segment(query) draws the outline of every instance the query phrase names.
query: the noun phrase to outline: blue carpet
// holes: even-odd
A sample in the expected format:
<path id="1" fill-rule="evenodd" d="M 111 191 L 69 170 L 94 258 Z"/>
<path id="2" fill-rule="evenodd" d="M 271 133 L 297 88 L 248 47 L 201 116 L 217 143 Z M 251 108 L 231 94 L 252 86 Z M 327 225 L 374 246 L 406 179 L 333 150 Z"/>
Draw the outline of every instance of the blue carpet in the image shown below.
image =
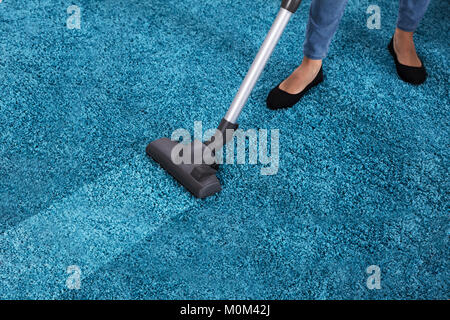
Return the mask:
<path id="1" fill-rule="evenodd" d="M 299 64 L 309 2 L 305 1 L 290 23 L 239 121 L 242 128 L 280 129 L 280 169 L 276 176 L 260 176 L 261 165 L 225 165 L 219 175 L 224 191 L 204 201 L 193 198 L 144 153 L 147 143 L 182 127 L 190 129 L 195 121 L 202 121 L 205 128 L 215 127 L 228 107 L 279 7 L 278 0 L 168 0 L 112 0 L 96 1 L 4 0 L 0 5 L 0 285 L 0 298 L 79 299 L 248 299 L 449 299 L 449 137 L 448 14 L 450 7 L 447 1 L 433 1 L 416 35 L 417 46 L 431 76 L 423 86 L 416 87 L 400 82 L 386 47 L 396 22 L 397 1 L 376 0 L 381 9 L 382 30 L 368 30 L 366 9 L 373 1 L 351 0 L 325 63 L 326 81 L 293 109 L 273 113 L 264 107 L 267 92 Z M 73 3 L 81 7 L 81 30 L 66 29 L 67 7 Z M 368 290 L 366 267 L 377 264 L 381 270 L 381 290 Z M 70 290 L 66 285 L 69 265 L 78 265 L 82 272 L 80 290 Z"/>

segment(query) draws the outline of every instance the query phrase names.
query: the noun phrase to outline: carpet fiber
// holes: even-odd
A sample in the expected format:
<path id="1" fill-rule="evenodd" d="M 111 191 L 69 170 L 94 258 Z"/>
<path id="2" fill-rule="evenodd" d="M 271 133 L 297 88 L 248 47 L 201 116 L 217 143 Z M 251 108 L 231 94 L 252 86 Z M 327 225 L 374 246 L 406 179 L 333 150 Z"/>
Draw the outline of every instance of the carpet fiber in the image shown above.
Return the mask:
<path id="1" fill-rule="evenodd" d="M 219 175 L 224 191 L 210 199 L 196 200 L 144 154 L 147 143 L 181 128 L 192 130 L 195 121 L 202 121 L 204 128 L 214 128 L 226 111 L 275 16 L 280 2 L 276 0 L 144 0 L 57 0 L 5 0 L 0 3 L 0 287 L 0 298 L 79 299 L 387 299 L 450 298 L 449 257 L 449 92 L 448 1 L 433 1 L 416 35 L 418 51 L 428 69 L 430 79 L 419 88 L 400 82 L 386 47 L 392 35 L 398 7 L 397 1 L 376 0 L 381 9 L 381 29 L 367 29 L 367 8 L 374 1 L 350 0 L 324 66 L 326 80 L 293 109 L 273 113 L 265 107 L 266 94 L 299 64 L 310 1 L 305 1 L 292 19 L 239 121 L 241 128 L 280 129 L 280 167 L 277 175 L 260 176 L 261 165 L 224 165 Z M 81 7 L 81 29 L 67 29 L 68 7 L 73 4 Z M 369 265 L 380 266 L 381 289 L 370 290 L 366 285 Z M 76 266 L 80 272 L 80 290 L 70 290 L 73 273 L 68 266 Z"/>

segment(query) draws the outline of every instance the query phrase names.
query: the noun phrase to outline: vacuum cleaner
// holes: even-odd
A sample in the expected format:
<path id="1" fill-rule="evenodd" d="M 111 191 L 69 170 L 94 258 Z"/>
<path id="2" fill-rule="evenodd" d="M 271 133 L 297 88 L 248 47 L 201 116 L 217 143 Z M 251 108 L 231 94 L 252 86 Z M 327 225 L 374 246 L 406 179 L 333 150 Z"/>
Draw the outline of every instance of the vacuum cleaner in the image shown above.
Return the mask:
<path id="1" fill-rule="evenodd" d="M 180 146 L 181 142 L 173 141 L 167 138 L 161 138 L 150 143 L 146 149 L 146 153 L 197 198 L 206 198 L 215 194 L 221 190 L 221 185 L 216 175 L 219 166 L 214 161 L 216 152 L 229 142 L 233 137 L 233 133 L 238 127 L 237 120 L 278 42 L 291 17 L 297 10 L 302 0 L 282 0 L 281 8 L 260 49 L 225 116 L 221 121 L 214 135 L 205 144 L 195 139 L 189 146 Z M 188 155 L 185 150 L 188 150 Z"/>

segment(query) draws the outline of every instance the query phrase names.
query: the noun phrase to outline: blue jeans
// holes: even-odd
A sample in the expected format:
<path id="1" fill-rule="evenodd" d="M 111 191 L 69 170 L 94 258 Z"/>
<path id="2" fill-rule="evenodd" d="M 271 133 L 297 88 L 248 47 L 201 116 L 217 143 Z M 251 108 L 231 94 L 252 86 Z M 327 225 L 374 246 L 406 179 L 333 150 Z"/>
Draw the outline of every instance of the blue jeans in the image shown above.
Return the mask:
<path id="1" fill-rule="evenodd" d="M 341 19 L 348 0 L 312 0 L 304 45 L 304 55 L 311 59 L 317 60 L 324 59 L 328 52 L 329 46 Z M 428 7 L 430 0 L 400 0 L 397 27 L 403 31 L 412 32 L 416 30 Z"/>

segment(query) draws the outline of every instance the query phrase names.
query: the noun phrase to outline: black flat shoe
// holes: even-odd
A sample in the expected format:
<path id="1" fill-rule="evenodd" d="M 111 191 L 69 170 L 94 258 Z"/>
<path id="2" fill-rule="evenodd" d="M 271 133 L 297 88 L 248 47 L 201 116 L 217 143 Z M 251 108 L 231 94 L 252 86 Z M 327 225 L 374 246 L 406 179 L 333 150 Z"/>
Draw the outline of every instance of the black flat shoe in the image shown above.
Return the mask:
<path id="1" fill-rule="evenodd" d="M 425 82 L 427 77 L 427 73 L 422 61 L 421 62 L 421 67 L 417 67 L 407 66 L 399 63 L 396 52 L 395 51 L 393 42 L 394 38 L 392 38 L 388 46 L 388 49 L 391 55 L 393 56 L 398 76 L 404 81 L 411 84 L 415 85 L 419 85 Z"/>
<path id="2" fill-rule="evenodd" d="M 274 110 L 292 107 L 299 102 L 299 101 L 310 89 L 314 87 L 320 83 L 324 81 L 323 71 L 322 66 L 314 80 L 307 86 L 304 90 L 297 94 L 290 94 L 280 89 L 279 85 L 273 89 L 271 91 L 268 96 L 267 101 L 267 107 L 272 110 Z"/>

